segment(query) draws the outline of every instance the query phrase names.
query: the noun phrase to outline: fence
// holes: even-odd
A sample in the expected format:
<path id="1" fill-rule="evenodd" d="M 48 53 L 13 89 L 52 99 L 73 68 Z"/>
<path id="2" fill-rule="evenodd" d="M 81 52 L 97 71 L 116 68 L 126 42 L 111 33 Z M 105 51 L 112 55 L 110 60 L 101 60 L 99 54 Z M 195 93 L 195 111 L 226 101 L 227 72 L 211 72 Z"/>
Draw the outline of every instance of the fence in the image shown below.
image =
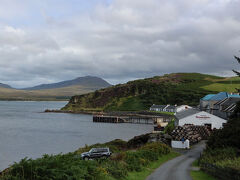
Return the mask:
<path id="1" fill-rule="evenodd" d="M 201 163 L 201 169 L 206 172 L 210 174 L 219 179 L 224 180 L 240 180 L 240 171 L 230 168 L 223 168 L 212 164 L 206 163 Z"/>

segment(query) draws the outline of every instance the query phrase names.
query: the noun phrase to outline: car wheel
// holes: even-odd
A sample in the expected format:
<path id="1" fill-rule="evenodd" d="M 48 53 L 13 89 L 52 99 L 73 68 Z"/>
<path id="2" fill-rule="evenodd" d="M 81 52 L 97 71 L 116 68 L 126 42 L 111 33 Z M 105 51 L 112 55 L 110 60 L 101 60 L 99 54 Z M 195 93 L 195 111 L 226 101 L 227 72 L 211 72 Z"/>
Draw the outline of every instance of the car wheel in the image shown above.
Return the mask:
<path id="1" fill-rule="evenodd" d="M 84 157 L 83 160 L 89 160 L 89 157 Z"/>
<path id="2" fill-rule="evenodd" d="M 105 155 L 101 157 L 104 159 L 107 159 L 109 157 Z"/>

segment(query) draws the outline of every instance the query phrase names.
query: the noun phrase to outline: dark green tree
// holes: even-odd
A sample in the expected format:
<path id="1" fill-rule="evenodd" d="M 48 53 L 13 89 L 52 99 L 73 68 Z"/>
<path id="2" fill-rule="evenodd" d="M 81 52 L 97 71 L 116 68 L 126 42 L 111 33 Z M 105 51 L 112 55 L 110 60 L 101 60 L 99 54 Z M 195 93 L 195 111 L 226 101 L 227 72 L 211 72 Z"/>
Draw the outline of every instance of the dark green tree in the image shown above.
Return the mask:
<path id="1" fill-rule="evenodd" d="M 236 56 L 233 57 L 239 62 L 237 63 L 240 63 L 240 58 Z M 239 72 L 235 70 L 232 71 L 237 74 L 239 76 L 240 76 L 240 72 Z"/>
<path id="2" fill-rule="evenodd" d="M 240 58 L 236 56 L 233 57 L 238 61 L 239 65 L 240 63 Z M 240 77 L 240 72 L 239 72 L 235 70 L 232 71 L 235 73 Z M 239 92 L 240 92 L 240 89 L 235 89 Z"/>

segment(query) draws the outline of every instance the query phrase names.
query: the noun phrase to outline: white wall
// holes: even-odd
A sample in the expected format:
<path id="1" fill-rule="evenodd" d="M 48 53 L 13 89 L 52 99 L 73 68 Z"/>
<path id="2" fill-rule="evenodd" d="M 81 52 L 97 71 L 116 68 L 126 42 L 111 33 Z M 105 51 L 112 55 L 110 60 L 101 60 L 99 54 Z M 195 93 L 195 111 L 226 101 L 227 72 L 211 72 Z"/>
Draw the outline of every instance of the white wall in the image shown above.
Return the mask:
<path id="1" fill-rule="evenodd" d="M 189 149 L 190 148 L 189 139 L 187 142 L 187 140 L 183 142 L 181 141 L 173 141 L 172 139 L 171 143 L 171 147 L 174 148 L 176 148 L 187 149 L 185 148 Z"/>
<path id="2" fill-rule="evenodd" d="M 179 120 L 179 126 L 183 126 L 184 124 L 188 124 L 201 125 L 210 124 L 212 125 L 212 129 L 216 128 L 217 129 L 221 128 L 223 127 L 223 123 L 226 123 L 227 121 L 223 119 L 208 113 L 203 111 L 200 112 L 195 114 L 184 118 Z"/>

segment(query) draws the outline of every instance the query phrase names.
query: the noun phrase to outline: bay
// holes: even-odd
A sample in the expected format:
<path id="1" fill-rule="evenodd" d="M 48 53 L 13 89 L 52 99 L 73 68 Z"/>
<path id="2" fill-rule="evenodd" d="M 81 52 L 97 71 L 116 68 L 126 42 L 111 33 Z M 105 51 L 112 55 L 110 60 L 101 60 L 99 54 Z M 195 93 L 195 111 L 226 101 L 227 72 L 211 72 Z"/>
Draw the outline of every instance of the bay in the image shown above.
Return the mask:
<path id="1" fill-rule="evenodd" d="M 0 101 L 0 170 L 2 170 L 25 157 L 32 158 L 34 159 L 40 157 L 44 154 L 54 154 L 72 152 L 87 144 L 89 145 L 97 143 L 101 143 L 117 139 L 128 140 L 134 136 L 150 132 L 153 128 L 152 125 L 126 124 L 96 123 L 92 123 L 92 115 L 60 113 L 42 113 L 46 109 L 59 109 L 64 106 L 67 102 L 46 102 L 42 101 L 38 102 L 28 101 L 25 102 L 21 101 Z"/>

